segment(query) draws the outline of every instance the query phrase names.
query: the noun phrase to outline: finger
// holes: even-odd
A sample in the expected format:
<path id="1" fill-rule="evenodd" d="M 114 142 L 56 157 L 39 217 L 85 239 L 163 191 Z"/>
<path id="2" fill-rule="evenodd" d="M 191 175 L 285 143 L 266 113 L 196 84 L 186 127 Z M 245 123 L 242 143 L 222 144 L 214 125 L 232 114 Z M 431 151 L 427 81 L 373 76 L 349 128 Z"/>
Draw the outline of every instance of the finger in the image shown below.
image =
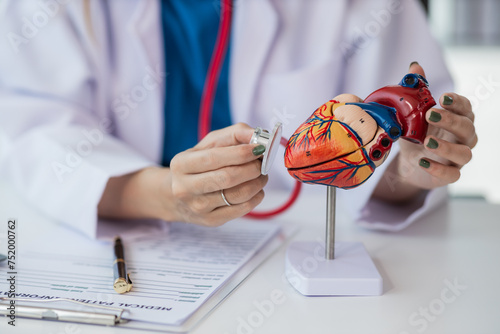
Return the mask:
<path id="1" fill-rule="evenodd" d="M 417 62 L 415 61 L 411 63 L 409 68 L 408 73 L 420 74 L 421 75 L 425 78 L 426 76 L 423 67 Z"/>
<path id="2" fill-rule="evenodd" d="M 228 166 L 241 165 L 249 162 L 258 159 L 262 152 L 262 149 L 255 149 L 260 145 L 254 144 L 239 144 L 239 145 L 224 147 L 216 147 L 200 150 L 188 150 L 177 155 L 171 160 L 171 167 L 175 171 L 180 171 L 185 174 L 190 174 L 201 173 L 218 169 Z"/>
<path id="3" fill-rule="evenodd" d="M 427 150 L 451 162 L 460 168 L 469 162 L 472 158 L 472 152 L 470 147 L 466 145 L 451 143 L 437 138 L 432 136 L 426 138 L 424 143 Z"/>
<path id="4" fill-rule="evenodd" d="M 477 133 L 475 133 L 473 138 L 469 144 L 469 147 L 472 149 L 477 145 L 478 139 Z"/>
<path id="5" fill-rule="evenodd" d="M 454 166 L 445 165 L 435 161 L 428 158 L 421 158 L 419 162 L 420 167 L 432 176 L 432 188 L 446 185 L 452 183 L 456 182 L 460 177 L 460 171 L 458 167 Z"/>
<path id="6" fill-rule="evenodd" d="M 456 114 L 462 115 L 467 117 L 474 122 L 475 118 L 470 101 L 466 97 L 453 93 L 446 93 L 441 96 L 439 101 L 441 106 L 445 109 L 450 111 Z"/>
<path id="7" fill-rule="evenodd" d="M 268 175 L 262 175 L 257 178 L 246 182 L 237 186 L 224 190 L 224 194 L 227 200 L 231 205 L 240 204 L 248 201 L 255 196 L 258 192 L 262 190 L 267 183 L 268 179 Z M 226 205 L 221 196 L 220 193 L 216 193 L 219 197 L 220 206 Z"/>
<path id="8" fill-rule="evenodd" d="M 447 131 L 454 135 L 460 143 L 473 147 L 473 143 L 477 141 L 475 127 L 471 119 L 462 115 L 458 115 L 448 110 L 432 108 L 427 111 L 426 116 L 427 121 L 434 126 Z"/>
<path id="9" fill-rule="evenodd" d="M 185 183 L 187 189 L 188 189 L 195 194 L 203 194 L 231 188 L 257 178 L 261 175 L 261 160 L 255 160 L 245 164 L 234 166 L 225 167 L 216 170 L 198 174 L 193 174 L 189 175 L 189 181 Z"/>
<path id="10" fill-rule="evenodd" d="M 262 175 L 259 177 L 232 188 L 223 190 L 226 200 L 231 206 L 240 204 L 248 201 L 255 196 L 258 192 L 262 190 L 266 184 L 268 179 L 268 175 Z M 227 205 L 222 196 L 221 189 L 213 192 L 199 195 L 194 197 L 190 202 L 190 206 L 195 214 L 199 215 L 203 215 L 213 211 L 214 210 L 219 207 L 227 206 Z"/>
<path id="11" fill-rule="evenodd" d="M 230 206 L 224 206 L 217 208 L 207 215 L 205 219 L 200 223 L 206 226 L 213 226 L 211 227 L 219 226 L 223 224 L 228 221 L 241 217 L 245 215 L 254 209 L 257 205 L 261 203 L 264 197 L 264 191 L 260 190 L 257 194 L 247 201 L 246 202 Z"/>
<path id="12" fill-rule="evenodd" d="M 254 129 L 246 124 L 242 123 L 238 123 L 231 126 L 218 130 L 213 131 L 208 134 L 194 147 L 200 149 L 215 147 L 231 146 L 241 144 L 245 144 L 249 143 L 253 133 Z"/>

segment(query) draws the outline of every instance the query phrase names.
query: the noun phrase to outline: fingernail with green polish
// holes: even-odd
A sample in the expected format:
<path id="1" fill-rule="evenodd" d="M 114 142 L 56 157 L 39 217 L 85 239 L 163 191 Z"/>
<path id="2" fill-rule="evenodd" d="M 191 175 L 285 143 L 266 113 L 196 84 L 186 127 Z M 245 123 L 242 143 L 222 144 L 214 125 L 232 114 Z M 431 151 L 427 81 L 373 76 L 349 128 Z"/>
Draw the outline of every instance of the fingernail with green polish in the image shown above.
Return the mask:
<path id="1" fill-rule="evenodd" d="M 420 158 L 419 164 L 421 167 L 428 168 L 430 167 L 430 162 L 427 160 L 422 158 L 421 160 Z"/>
<path id="2" fill-rule="evenodd" d="M 449 96 L 445 95 L 443 98 L 443 105 L 451 105 L 453 102 L 453 98 Z"/>
<path id="3" fill-rule="evenodd" d="M 441 114 L 434 111 L 432 111 L 430 115 L 429 120 L 433 122 L 439 122 L 442 118 Z"/>
<path id="4" fill-rule="evenodd" d="M 254 156 L 258 156 L 262 155 L 265 151 L 265 146 L 261 145 L 259 145 L 255 147 L 252 151 L 252 152 Z"/>
<path id="5" fill-rule="evenodd" d="M 411 68 L 414 64 L 420 65 L 419 64 L 417 61 L 412 61 L 414 62 L 411 62 L 409 67 Z"/>
<path id="6" fill-rule="evenodd" d="M 438 143 L 435 139 L 431 138 L 430 138 L 427 144 L 427 147 L 433 149 L 434 149 L 438 148 L 439 144 Z"/>

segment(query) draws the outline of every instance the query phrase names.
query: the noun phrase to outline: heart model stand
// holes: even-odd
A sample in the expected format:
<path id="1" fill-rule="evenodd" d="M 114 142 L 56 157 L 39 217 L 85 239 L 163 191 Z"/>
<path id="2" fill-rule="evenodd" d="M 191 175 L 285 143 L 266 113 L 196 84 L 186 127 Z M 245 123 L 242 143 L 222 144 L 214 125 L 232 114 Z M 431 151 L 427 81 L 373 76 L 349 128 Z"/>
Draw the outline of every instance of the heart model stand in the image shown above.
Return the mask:
<path id="1" fill-rule="evenodd" d="M 383 280 L 363 244 L 358 242 L 341 242 L 335 243 L 335 218 L 336 188 L 332 186 L 327 186 L 326 235 L 326 247 L 317 242 L 294 242 L 290 244 L 286 256 L 286 275 L 290 283 L 302 294 L 308 296 L 362 296 L 381 295 L 383 291 Z"/>

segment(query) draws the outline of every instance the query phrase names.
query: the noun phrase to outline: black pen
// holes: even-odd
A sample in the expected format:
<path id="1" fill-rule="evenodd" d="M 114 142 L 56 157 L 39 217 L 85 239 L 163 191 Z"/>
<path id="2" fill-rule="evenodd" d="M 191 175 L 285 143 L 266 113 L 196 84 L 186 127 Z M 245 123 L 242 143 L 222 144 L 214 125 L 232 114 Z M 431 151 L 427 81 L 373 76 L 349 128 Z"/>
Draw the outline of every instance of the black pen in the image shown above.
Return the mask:
<path id="1" fill-rule="evenodd" d="M 114 242 L 114 248 L 115 258 L 114 265 L 114 279 L 115 279 L 113 287 L 116 292 L 121 293 L 129 292 L 132 288 L 132 282 L 129 275 L 127 275 L 126 270 L 126 266 L 124 258 L 124 251 L 122 243 L 120 237 L 116 235 Z"/>

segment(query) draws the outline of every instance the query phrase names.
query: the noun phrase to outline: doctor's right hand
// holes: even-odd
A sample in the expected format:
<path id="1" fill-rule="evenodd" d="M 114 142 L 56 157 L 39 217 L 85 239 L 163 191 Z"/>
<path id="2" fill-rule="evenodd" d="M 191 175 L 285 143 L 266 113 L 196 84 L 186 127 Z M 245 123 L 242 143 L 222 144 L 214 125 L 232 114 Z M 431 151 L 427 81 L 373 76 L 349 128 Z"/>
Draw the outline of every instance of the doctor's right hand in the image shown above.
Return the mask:
<path id="1" fill-rule="evenodd" d="M 178 220 L 210 226 L 218 226 L 228 221 L 245 215 L 258 205 L 264 197 L 263 187 L 267 184 L 268 177 L 261 174 L 261 162 L 259 158 L 265 150 L 263 145 L 249 144 L 254 129 L 243 123 L 240 123 L 229 127 L 211 132 L 193 148 L 177 154 L 172 160 L 170 167 L 172 180 L 171 185 L 172 193 L 175 199 Z"/>
<path id="2" fill-rule="evenodd" d="M 248 125 L 240 123 L 229 127 L 211 132 L 194 147 L 178 154 L 171 161 L 170 168 L 160 167 L 149 167 L 132 174 L 110 179 L 98 207 L 100 217 L 119 218 L 151 218 L 172 221 L 188 222 L 206 226 L 218 226 L 248 213 L 264 199 L 263 187 L 267 184 L 268 177 L 261 174 L 261 156 L 264 151 L 263 145 L 249 144 L 253 131 Z"/>

